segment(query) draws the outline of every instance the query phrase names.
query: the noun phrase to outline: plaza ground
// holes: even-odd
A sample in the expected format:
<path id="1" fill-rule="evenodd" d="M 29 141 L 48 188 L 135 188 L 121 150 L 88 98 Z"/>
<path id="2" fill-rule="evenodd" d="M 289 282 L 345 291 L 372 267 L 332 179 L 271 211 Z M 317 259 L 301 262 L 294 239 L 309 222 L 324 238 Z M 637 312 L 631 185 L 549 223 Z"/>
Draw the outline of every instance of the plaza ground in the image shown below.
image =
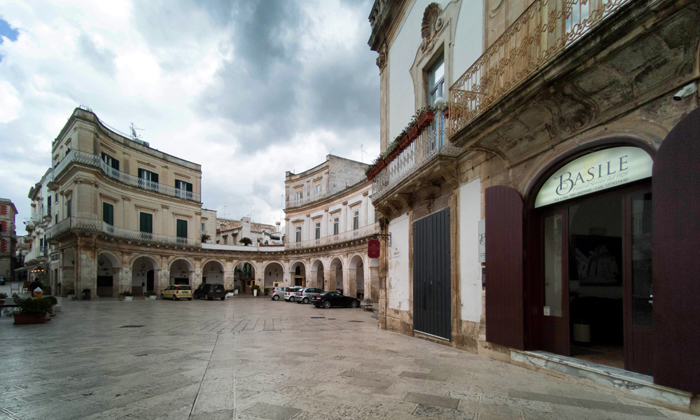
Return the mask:
<path id="1" fill-rule="evenodd" d="M 222 301 L 114 301 L 67 302 L 63 298 L 63 311 L 45 325 L 13 326 L 11 317 L 0 317 L 0 419 L 423 419 L 430 418 L 457 419 L 693 419 L 697 417 L 632 400 L 612 390 L 602 389 L 528 370 L 449 347 L 378 329 L 371 313 L 356 309 L 322 309 L 263 298 L 236 297 Z"/>

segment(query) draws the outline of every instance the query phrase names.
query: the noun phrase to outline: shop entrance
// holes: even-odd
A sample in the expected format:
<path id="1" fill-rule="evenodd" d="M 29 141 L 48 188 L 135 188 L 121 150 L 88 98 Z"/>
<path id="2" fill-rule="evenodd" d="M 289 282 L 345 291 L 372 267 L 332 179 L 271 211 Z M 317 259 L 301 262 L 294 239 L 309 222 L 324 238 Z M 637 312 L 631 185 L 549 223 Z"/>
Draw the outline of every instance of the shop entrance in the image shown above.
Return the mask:
<path id="1" fill-rule="evenodd" d="M 653 322 L 652 287 L 651 196 L 650 187 L 647 182 L 641 185 L 569 201 L 540 212 L 540 228 L 542 249 L 540 285 L 542 305 L 541 334 L 540 343 L 543 350 L 647 374 L 652 374 L 652 332 Z"/>

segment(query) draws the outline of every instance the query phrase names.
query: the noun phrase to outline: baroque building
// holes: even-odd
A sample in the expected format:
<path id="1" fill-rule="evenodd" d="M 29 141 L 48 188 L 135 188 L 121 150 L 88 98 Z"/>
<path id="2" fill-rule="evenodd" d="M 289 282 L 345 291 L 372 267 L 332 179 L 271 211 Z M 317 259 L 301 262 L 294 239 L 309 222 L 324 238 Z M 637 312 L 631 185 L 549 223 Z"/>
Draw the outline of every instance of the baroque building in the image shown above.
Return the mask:
<path id="1" fill-rule="evenodd" d="M 370 15 L 370 48 L 379 52 L 382 153 L 367 173 L 373 182 L 372 204 L 390 221 L 384 233 L 392 234 L 392 246 L 383 250 L 380 265 L 379 327 L 425 338 L 534 369 L 544 368 L 614 386 L 685 411 L 691 410 L 700 392 L 700 362 L 692 355 L 700 345 L 700 335 L 691 319 L 700 317 L 700 286 L 693 279 L 697 233 L 695 199 L 700 193 L 696 164 L 700 126 L 698 104 L 700 5 L 697 1 L 613 0 L 604 2 L 491 0 L 483 2 L 464 1 L 376 0 Z"/>
<path id="2" fill-rule="evenodd" d="M 9 281 L 15 279 L 13 259 L 15 255 L 17 241 L 15 225 L 15 217 L 17 213 L 15 205 L 8 199 L 0 198 L 0 276 Z"/>

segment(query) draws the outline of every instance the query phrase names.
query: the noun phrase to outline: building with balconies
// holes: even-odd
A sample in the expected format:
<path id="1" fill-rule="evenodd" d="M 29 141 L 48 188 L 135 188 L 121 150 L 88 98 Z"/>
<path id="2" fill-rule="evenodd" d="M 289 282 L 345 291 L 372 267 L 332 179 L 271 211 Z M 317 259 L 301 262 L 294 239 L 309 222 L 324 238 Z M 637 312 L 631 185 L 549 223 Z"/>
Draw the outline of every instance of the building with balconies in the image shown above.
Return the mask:
<path id="1" fill-rule="evenodd" d="M 700 158 L 700 115 L 697 85 L 700 74 L 700 5 L 697 1 L 613 0 L 604 2 L 491 0 L 485 2 L 376 0 L 370 15 L 370 47 L 380 55 L 382 154 L 367 173 L 373 181 L 373 205 L 390 221 L 387 228 L 397 249 L 383 253 L 380 274 L 380 326 L 459 347 L 534 369 L 545 368 L 615 386 L 635 395 L 689 411 L 700 393 L 700 366 L 693 354 L 700 345 L 696 319 L 700 318 L 700 285 L 694 278 L 697 257 L 690 250 L 698 248 L 696 197 L 700 196 L 700 179 L 695 162 Z"/>
<path id="2" fill-rule="evenodd" d="M 9 281 L 15 279 L 13 258 L 15 258 L 15 252 L 17 240 L 15 225 L 15 217 L 17 213 L 15 205 L 8 199 L 0 198 L 0 276 Z"/>
<path id="3" fill-rule="evenodd" d="M 306 171 L 296 174 L 287 171 L 285 182 L 287 195 L 285 212 L 286 230 L 284 238 L 285 249 L 292 261 L 298 259 L 304 264 L 299 264 L 293 273 L 296 285 L 323 288 L 327 290 L 340 290 L 347 295 L 377 301 L 378 260 L 367 257 L 367 241 L 378 233 L 378 217 L 371 203 L 371 184 L 364 175 L 369 165 L 328 154 L 325 162 Z"/>

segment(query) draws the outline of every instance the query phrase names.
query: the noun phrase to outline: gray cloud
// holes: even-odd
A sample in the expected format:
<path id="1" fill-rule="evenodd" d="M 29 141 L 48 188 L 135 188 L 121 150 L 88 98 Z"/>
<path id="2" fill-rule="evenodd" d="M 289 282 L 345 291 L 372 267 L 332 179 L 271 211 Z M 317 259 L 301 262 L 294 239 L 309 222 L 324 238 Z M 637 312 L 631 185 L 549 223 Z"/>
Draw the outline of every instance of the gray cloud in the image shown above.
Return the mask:
<path id="1" fill-rule="evenodd" d="M 113 76 L 114 74 L 114 64 L 115 54 L 111 51 L 105 48 L 101 49 L 97 47 L 88 34 L 82 33 L 78 40 L 78 46 L 82 54 L 93 67 L 97 70 L 108 75 Z"/>

